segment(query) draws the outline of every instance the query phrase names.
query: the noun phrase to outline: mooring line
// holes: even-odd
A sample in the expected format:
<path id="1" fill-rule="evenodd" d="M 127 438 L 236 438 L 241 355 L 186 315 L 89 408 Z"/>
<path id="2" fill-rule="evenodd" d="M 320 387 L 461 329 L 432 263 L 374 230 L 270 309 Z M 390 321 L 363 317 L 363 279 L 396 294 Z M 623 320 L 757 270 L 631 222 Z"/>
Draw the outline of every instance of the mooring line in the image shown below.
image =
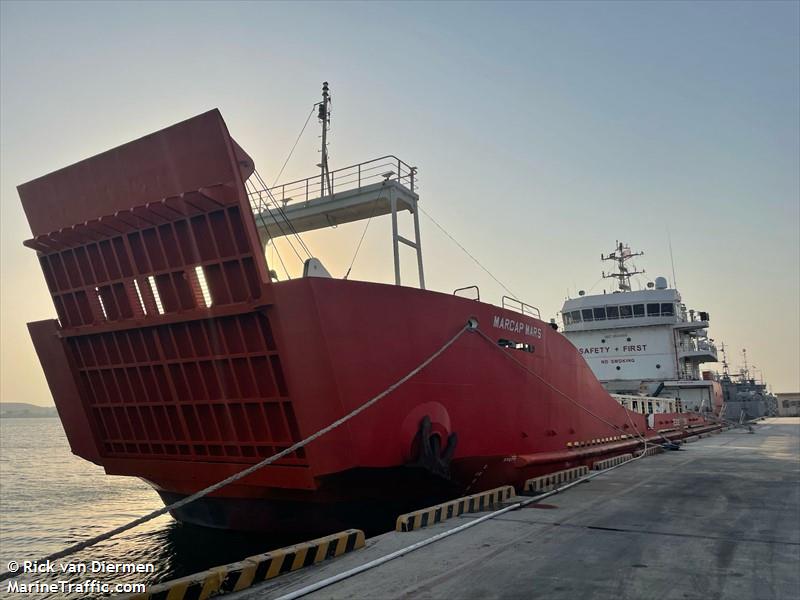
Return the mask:
<path id="1" fill-rule="evenodd" d="M 640 459 L 647 455 L 648 441 L 638 430 L 634 425 L 634 430 L 643 444 L 643 449 L 639 454 L 630 460 L 589 474 L 546 493 L 523 500 L 446 531 L 353 568 L 279 597 L 275 600 L 294 600 L 386 563 L 409 553 L 506 513 L 540 501 L 610 471 Z M 623 430 L 596 414 L 548 382 L 543 378 L 529 369 L 514 357 L 504 351 L 505 355 L 525 370 L 539 379 L 556 392 L 584 410 L 592 416 L 618 430 Z M 475 327 L 474 330 L 491 344 L 501 350 L 487 334 Z"/>
<path id="2" fill-rule="evenodd" d="M 546 493 L 525 499 L 456 527 L 435 535 L 338 574 L 324 579 L 278 597 L 274 600 L 294 600 L 386 563 L 426 546 L 509 512 L 540 501 L 600 475 L 638 460 L 645 456 L 644 452 L 630 460 L 600 471 L 593 472 L 581 478 Z"/>
<path id="3" fill-rule="evenodd" d="M 182 507 L 222 488 L 292 453 L 340 426 L 386 397 L 430 364 L 458 340 L 464 332 L 475 329 L 478 323 L 474 320 L 470 319 L 455 335 L 418 366 L 379 394 L 365 402 L 349 413 L 322 429 L 287 448 L 241 471 L 176 502 L 151 512 L 128 523 L 88 539 L 72 545 L 59 551 L 39 559 L 40 563 L 54 560 L 70 555 L 136 527 L 155 518 Z M 17 576 L 16 572 L 6 571 L 0 574 L 0 581 Z"/>
<path id="4" fill-rule="evenodd" d="M 234 482 L 243 478 L 307 445 L 313 441 L 335 429 L 375 404 L 409 380 L 430 364 L 458 340 L 465 331 L 474 331 L 502 351 L 500 347 L 495 345 L 489 336 L 479 329 L 476 319 L 470 318 L 466 324 L 449 340 L 418 366 L 379 394 L 359 406 L 351 412 L 304 439 L 273 455 L 249 467 L 176 502 L 151 512 L 130 522 L 41 558 L 37 562 L 45 562 L 68 556 L 129 530 L 160 516 L 189 504 Z M 644 445 L 642 452 L 632 460 L 586 476 L 540 496 L 517 503 L 454 529 L 386 556 L 383 561 L 375 564 L 381 564 L 442 538 L 504 513 L 527 505 L 535 500 L 543 499 L 613 469 L 643 457 L 646 453 L 648 441 L 634 425 L 634 430 Z M 623 430 L 590 410 L 529 369 L 514 357 L 504 352 L 507 357 L 559 394 L 594 417 L 619 431 Z M 9 571 L 0 573 L 0 581 L 14 577 L 17 573 Z M 367 569 L 355 570 L 344 573 L 342 579 Z M 299 597 L 291 594 L 280 598 L 284 600 Z M 304 595 L 321 588 L 313 588 L 300 595 Z"/>

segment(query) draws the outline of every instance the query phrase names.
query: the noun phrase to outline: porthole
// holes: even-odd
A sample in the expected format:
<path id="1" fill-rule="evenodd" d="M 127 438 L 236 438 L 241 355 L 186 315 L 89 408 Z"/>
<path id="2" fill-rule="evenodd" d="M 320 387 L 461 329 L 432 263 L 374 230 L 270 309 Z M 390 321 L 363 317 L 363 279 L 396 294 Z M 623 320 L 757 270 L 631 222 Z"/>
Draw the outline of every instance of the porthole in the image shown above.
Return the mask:
<path id="1" fill-rule="evenodd" d="M 605 339 L 601 339 L 601 343 L 603 343 L 603 345 L 606 341 Z"/>
<path id="2" fill-rule="evenodd" d="M 627 339 L 628 342 L 631 342 L 631 338 L 629 336 Z"/>
<path id="3" fill-rule="evenodd" d="M 621 367 L 620 366 L 616 366 L 616 370 L 621 370 Z"/>
<path id="4" fill-rule="evenodd" d="M 656 368 L 659 369 L 661 368 L 661 365 L 660 364 L 656 364 Z"/>

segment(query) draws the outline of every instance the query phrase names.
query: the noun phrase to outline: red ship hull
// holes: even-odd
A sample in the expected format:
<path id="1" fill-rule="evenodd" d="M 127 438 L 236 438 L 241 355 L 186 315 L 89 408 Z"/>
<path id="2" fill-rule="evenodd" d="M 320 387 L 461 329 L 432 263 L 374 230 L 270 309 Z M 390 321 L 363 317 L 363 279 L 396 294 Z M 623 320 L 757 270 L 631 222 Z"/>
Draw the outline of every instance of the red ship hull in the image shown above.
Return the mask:
<path id="1" fill-rule="evenodd" d="M 477 301 L 405 287 L 311 277 L 278 283 L 271 282 L 242 182 L 253 169 L 248 156 L 232 141 L 218 112 L 213 111 L 21 186 L 19 191 L 35 237 L 26 244 L 37 250 L 60 319 L 29 324 L 30 331 L 73 452 L 115 474 L 142 477 L 169 502 L 212 484 L 311 435 L 364 403 L 410 372 L 474 318 L 480 331 L 467 331 L 426 368 L 368 410 L 286 458 L 179 510 L 175 518 L 204 525 L 237 529 L 325 530 L 349 525 L 368 512 L 393 513 L 447 497 L 506 484 L 521 486 L 527 478 L 631 450 L 641 442 L 633 436 L 654 436 L 641 414 L 627 411 L 604 390 L 572 343 L 541 321 Z M 696 415 L 658 415 L 655 429 L 671 429 L 677 438 L 689 428 L 710 426 Z M 204 272 L 213 302 L 206 307 L 196 272 Z M 500 339 L 527 344 L 527 352 L 497 345 Z M 432 464 L 421 461 L 422 443 L 435 450 Z M 440 449 L 449 444 L 453 460 L 439 466 Z"/>

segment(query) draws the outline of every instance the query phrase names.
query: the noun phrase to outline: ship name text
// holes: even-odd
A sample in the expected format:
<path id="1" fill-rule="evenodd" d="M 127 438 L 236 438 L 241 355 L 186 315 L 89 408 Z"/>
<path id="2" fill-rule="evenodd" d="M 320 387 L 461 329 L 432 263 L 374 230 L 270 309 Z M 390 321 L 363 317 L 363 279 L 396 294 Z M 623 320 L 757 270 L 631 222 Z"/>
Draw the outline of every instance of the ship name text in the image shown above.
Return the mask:
<path id="1" fill-rule="evenodd" d="M 514 333 L 523 333 L 528 336 L 540 339 L 542 339 L 543 335 L 542 328 L 530 325 L 523 322 L 498 316 L 493 316 L 493 327 Z"/>

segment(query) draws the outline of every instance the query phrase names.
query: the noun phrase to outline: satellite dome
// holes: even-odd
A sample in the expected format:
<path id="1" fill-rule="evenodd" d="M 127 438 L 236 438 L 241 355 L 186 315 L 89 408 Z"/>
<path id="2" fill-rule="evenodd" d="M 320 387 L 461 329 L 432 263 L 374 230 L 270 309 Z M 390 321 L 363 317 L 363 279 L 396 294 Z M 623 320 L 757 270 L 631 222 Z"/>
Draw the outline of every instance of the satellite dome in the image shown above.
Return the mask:
<path id="1" fill-rule="evenodd" d="M 655 278 L 655 285 L 656 289 L 667 289 L 668 287 L 668 283 L 666 278 L 660 276 Z"/>

